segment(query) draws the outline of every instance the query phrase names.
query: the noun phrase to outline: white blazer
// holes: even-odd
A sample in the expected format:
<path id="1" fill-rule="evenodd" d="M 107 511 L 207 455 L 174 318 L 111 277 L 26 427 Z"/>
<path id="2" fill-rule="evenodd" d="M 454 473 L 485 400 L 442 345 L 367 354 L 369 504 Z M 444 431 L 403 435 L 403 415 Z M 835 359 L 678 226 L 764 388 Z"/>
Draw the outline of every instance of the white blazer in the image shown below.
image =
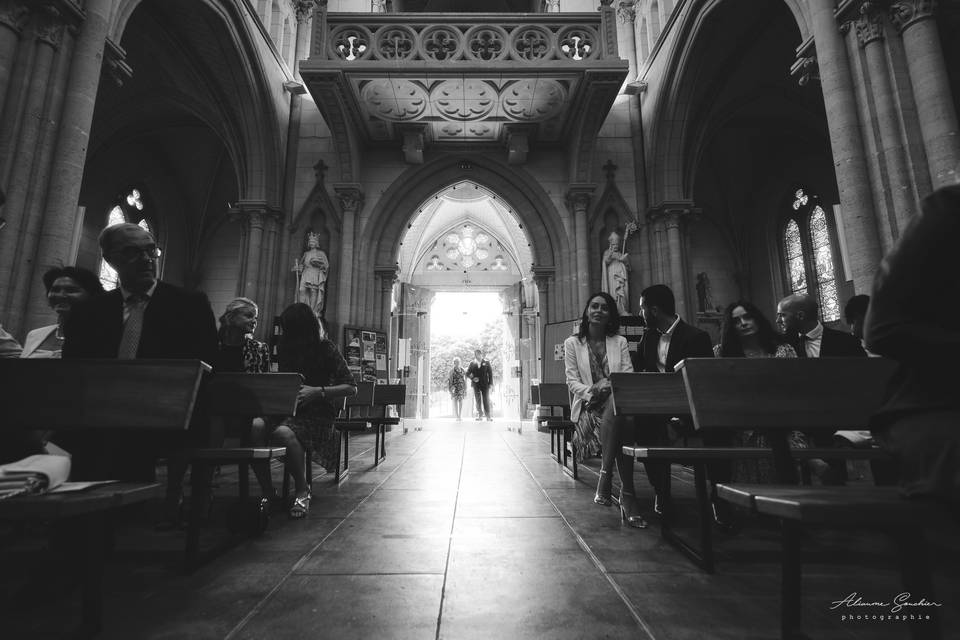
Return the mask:
<path id="1" fill-rule="evenodd" d="M 50 357 L 47 355 L 35 355 L 37 348 L 57 329 L 58 325 L 54 324 L 29 331 L 23 344 L 23 348 L 20 357 L 25 358 Z"/>
<path id="2" fill-rule="evenodd" d="M 571 421 L 577 421 L 583 406 L 591 399 L 590 387 L 597 381 L 593 380 L 590 367 L 589 350 L 586 340 L 582 341 L 575 335 L 567 338 L 564 343 L 565 376 L 567 385 L 571 395 Z M 633 372 L 633 368 L 629 353 L 627 341 L 623 336 L 615 335 L 606 337 L 606 346 L 607 358 L 610 372 Z"/>

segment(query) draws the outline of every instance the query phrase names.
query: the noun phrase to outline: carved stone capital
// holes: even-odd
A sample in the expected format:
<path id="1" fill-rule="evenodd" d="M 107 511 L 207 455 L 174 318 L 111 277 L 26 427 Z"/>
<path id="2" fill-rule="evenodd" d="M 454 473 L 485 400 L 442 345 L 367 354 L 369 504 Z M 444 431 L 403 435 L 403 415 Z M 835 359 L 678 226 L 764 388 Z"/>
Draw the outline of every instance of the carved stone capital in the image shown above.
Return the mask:
<path id="1" fill-rule="evenodd" d="M 791 76 L 795 78 L 800 86 L 805 86 L 812 81 L 819 82 L 820 78 L 819 73 L 819 68 L 816 55 L 799 58 L 791 68 Z"/>
<path id="2" fill-rule="evenodd" d="M 266 223 L 271 220 L 279 218 L 279 212 L 267 205 L 266 201 L 260 200 L 243 200 L 230 207 L 228 214 L 230 220 L 242 224 L 245 229 L 258 229 L 263 230 Z"/>
<path id="3" fill-rule="evenodd" d="M 372 0 L 372 13 L 387 13 L 387 4 L 386 0 Z"/>
<path id="4" fill-rule="evenodd" d="M 914 24 L 923 20 L 934 18 L 938 5 L 938 0 L 896 0 L 890 6 L 890 17 L 891 21 L 897 30 L 901 32 Z"/>
<path id="5" fill-rule="evenodd" d="M 28 13 L 28 9 L 23 3 L 14 1 L 0 3 L 0 26 L 4 26 L 19 34 L 24 26 Z"/>
<path id="6" fill-rule="evenodd" d="M 859 16 L 854 20 L 854 24 L 858 40 L 860 46 L 864 47 L 872 42 L 882 40 L 883 36 L 883 8 L 877 2 L 867 1 L 861 4 L 859 8 Z"/>
<path id="7" fill-rule="evenodd" d="M 571 184 L 566 196 L 568 205 L 575 215 L 580 214 L 585 215 L 590 203 L 593 194 L 595 190 L 595 186 L 591 184 Z"/>
<path id="8" fill-rule="evenodd" d="M 133 74 L 133 70 L 126 61 L 126 54 L 125 50 L 112 40 L 108 38 L 105 42 L 104 53 L 104 63 L 105 69 L 110 77 L 118 87 L 122 86 L 126 80 L 129 80 Z"/>
<path id="9" fill-rule="evenodd" d="M 531 268 L 534 280 L 540 290 L 541 293 L 545 293 L 549 288 L 549 286 L 555 275 L 555 267 L 539 266 L 534 265 Z"/>
<path id="10" fill-rule="evenodd" d="M 301 24 L 307 22 L 312 16 L 315 5 L 315 0 L 294 0 L 294 6 L 296 21 Z"/>
<path id="11" fill-rule="evenodd" d="M 58 49 L 62 41 L 65 26 L 60 13 L 56 8 L 51 5 L 46 5 L 34 25 L 34 32 L 37 40 L 48 45 L 54 49 Z"/>
<path id="12" fill-rule="evenodd" d="M 341 184 L 334 186 L 336 197 L 344 213 L 355 213 L 359 211 L 364 201 L 364 195 L 359 185 L 351 184 Z"/>
<path id="13" fill-rule="evenodd" d="M 689 201 L 679 201 L 675 202 L 665 202 L 648 212 L 647 217 L 648 221 L 653 222 L 660 222 L 664 223 L 667 229 L 674 228 L 679 228 L 685 220 L 694 216 L 699 213 L 699 209 L 693 206 L 693 203 Z"/>
<path id="14" fill-rule="evenodd" d="M 622 1 L 617 5 L 617 16 L 620 23 L 624 24 L 628 23 L 632 24 L 635 22 L 636 14 L 635 2 Z"/>

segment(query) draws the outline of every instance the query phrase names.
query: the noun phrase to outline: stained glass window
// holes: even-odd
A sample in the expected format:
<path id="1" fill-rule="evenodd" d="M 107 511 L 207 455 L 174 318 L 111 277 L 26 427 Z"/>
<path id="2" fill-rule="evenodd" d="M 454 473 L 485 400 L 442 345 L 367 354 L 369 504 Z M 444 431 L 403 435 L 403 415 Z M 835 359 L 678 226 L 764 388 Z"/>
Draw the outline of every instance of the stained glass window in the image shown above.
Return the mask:
<path id="1" fill-rule="evenodd" d="M 819 202 L 819 198 L 803 189 L 793 191 L 791 204 L 792 212 L 783 229 L 782 244 L 788 287 L 791 293 L 816 295 L 823 322 L 833 322 L 840 319 L 840 306 L 836 268 L 831 237 L 830 220 Z"/>
<path id="2" fill-rule="evenodd" d="M 147 219 L 141 213 L 145 208 L 142 194 L 139 189 L 133 188 L 124 196 L 120 199 L 118 204 L 112 207 L 107 216 L 106 226 L 135 221 L 142 228 L 152 234 L 153 230 Z M 104 288 L 108 291 L 115 289 L 119 285 L 117 272 L 105 260 L 101 259 L 99 271 L 99 279 Z"/>

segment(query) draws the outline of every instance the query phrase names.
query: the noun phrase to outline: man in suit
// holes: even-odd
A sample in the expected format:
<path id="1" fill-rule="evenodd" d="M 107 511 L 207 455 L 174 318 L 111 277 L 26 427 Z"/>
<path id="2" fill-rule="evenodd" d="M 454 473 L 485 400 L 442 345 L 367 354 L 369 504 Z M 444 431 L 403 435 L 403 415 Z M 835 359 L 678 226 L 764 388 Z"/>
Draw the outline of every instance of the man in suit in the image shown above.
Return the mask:
<path id="1" fill-rule="evenodd" d="M 489 390 L 492 385 L 492 368 L 489 361 L 483 357 L 483 352 L 479 349 L 475 349 L 475 360 L 471 362 L 467 370 L 467 377 L 471 379 L 475 397 L 475 403 L 478 414 L 476 420 L 481 421 L 485 415 L 488 421 L 492 421 L 489 404 Z"/>
<path id="2" fill-rule="evenodd" d="M 122 223 L 105 228 L 98 239 L 103 257 L 118 273 L 119 287 L 105 295 L 93 298 L 74 309 L 65 327 L 64 358 L 136 358 L 199 359 L 212 363 L 219 349 L 215 319 L 206 295 L 200 292 L 190 292 L 157 280 L 157 261 L 161 252 L 151 234 L 135 224 Z M 116 438 L 84 437 L 84 441 L 65 447 L 74 453 L 78 478 L 83 476 L 145 481 L 154 479 L 155 458 L 171 454 L 186 444 L 185 439 L 165 434 L 145 434 L 133 442 L 118 442 Z M 168 500 L 178 500 L 185 464 L 177 462 L 169 468 Z"/>
<path id="3" fill-rule="evenodd" d="M 684 322 L 676 312 L 674 294 L 670 288 L 660 283 L 647 288 L 640 295 L 640 313 L 646 327 L 636 352 L 632 354 L 634 370 L 640 372 L 673 372 L 678 362 L 690 357 L 713 357 L 711 340 L 707 333 Z M 638 420 L 638 443 L 653 446 L 663 446 L 667 440 L 667 424 L 676 416 L 657 416 Z M 660 493 L 669 469 L 664 463 L 644 462 L 648 477 L 656 492 Z M 707 469 L 713 483 L 729 481 L 731 473 L 729 466 L 722 463 Z M 705 438 L 705 443 L 710 446 L 728 444 L 728 434 L 721 434 L 715 443 L 712 438 Z M 718 524 L 725 524 L 724 519 L 715 514 Z M 660 505 L 658 500 L 654 510 L 660 514 Z"/>
<path id="4" fill-rule="evenodd" d="M 800 358 L 837 357 L 866 357 L 866 353 L 861 345 L 860 340 L 852 335 L 826 327 L 820 321 L 817 303 L 811 296 L 800 294 L 793 294 L 784 298 L 778 303 L 776 317 L 777 326 L 794 348 Z M 814 470 L 824 484 L 835 485 L 845 484 L 847 478 L 846 461 L 842 459 L 831 459 L 824 461 L 811 461 Z M 834 431 L 811 431 L 806 434 L 816 447 L 834 447 Z"/>

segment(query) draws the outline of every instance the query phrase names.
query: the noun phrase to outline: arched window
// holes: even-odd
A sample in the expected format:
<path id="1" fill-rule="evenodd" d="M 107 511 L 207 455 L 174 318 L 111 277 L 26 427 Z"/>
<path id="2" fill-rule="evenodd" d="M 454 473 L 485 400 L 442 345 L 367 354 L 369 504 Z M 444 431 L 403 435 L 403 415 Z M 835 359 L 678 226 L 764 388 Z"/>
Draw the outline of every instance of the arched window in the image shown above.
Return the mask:
<path id="1" fill-rule="evenodd" d="M 135 223 L 156 237 L 155 233 L 144 212 L 145 208 L 142 190 L 132 187 L 126 194 L 118 199 L 117 203 L 108 213 L 105 227 L 126 222 Z M 117 273 L 105 260 L 100 260 L 99 279 L 107 291 L 114 289 L 118 286 L 118 278 Z"/>
<path id="2" fill-rule="evenodd" d="M 834 243 L 835 233 L 832 221 L 820 203 L 819 197 L 808 193 L 805 189 L 799 188 L 794 191 L 791 208 L 782 228 L 780 241 L 784 259 L 787 287 L 791 293 L 815 295 L 824 323 L 840 320 L 840 309 Z"/>

